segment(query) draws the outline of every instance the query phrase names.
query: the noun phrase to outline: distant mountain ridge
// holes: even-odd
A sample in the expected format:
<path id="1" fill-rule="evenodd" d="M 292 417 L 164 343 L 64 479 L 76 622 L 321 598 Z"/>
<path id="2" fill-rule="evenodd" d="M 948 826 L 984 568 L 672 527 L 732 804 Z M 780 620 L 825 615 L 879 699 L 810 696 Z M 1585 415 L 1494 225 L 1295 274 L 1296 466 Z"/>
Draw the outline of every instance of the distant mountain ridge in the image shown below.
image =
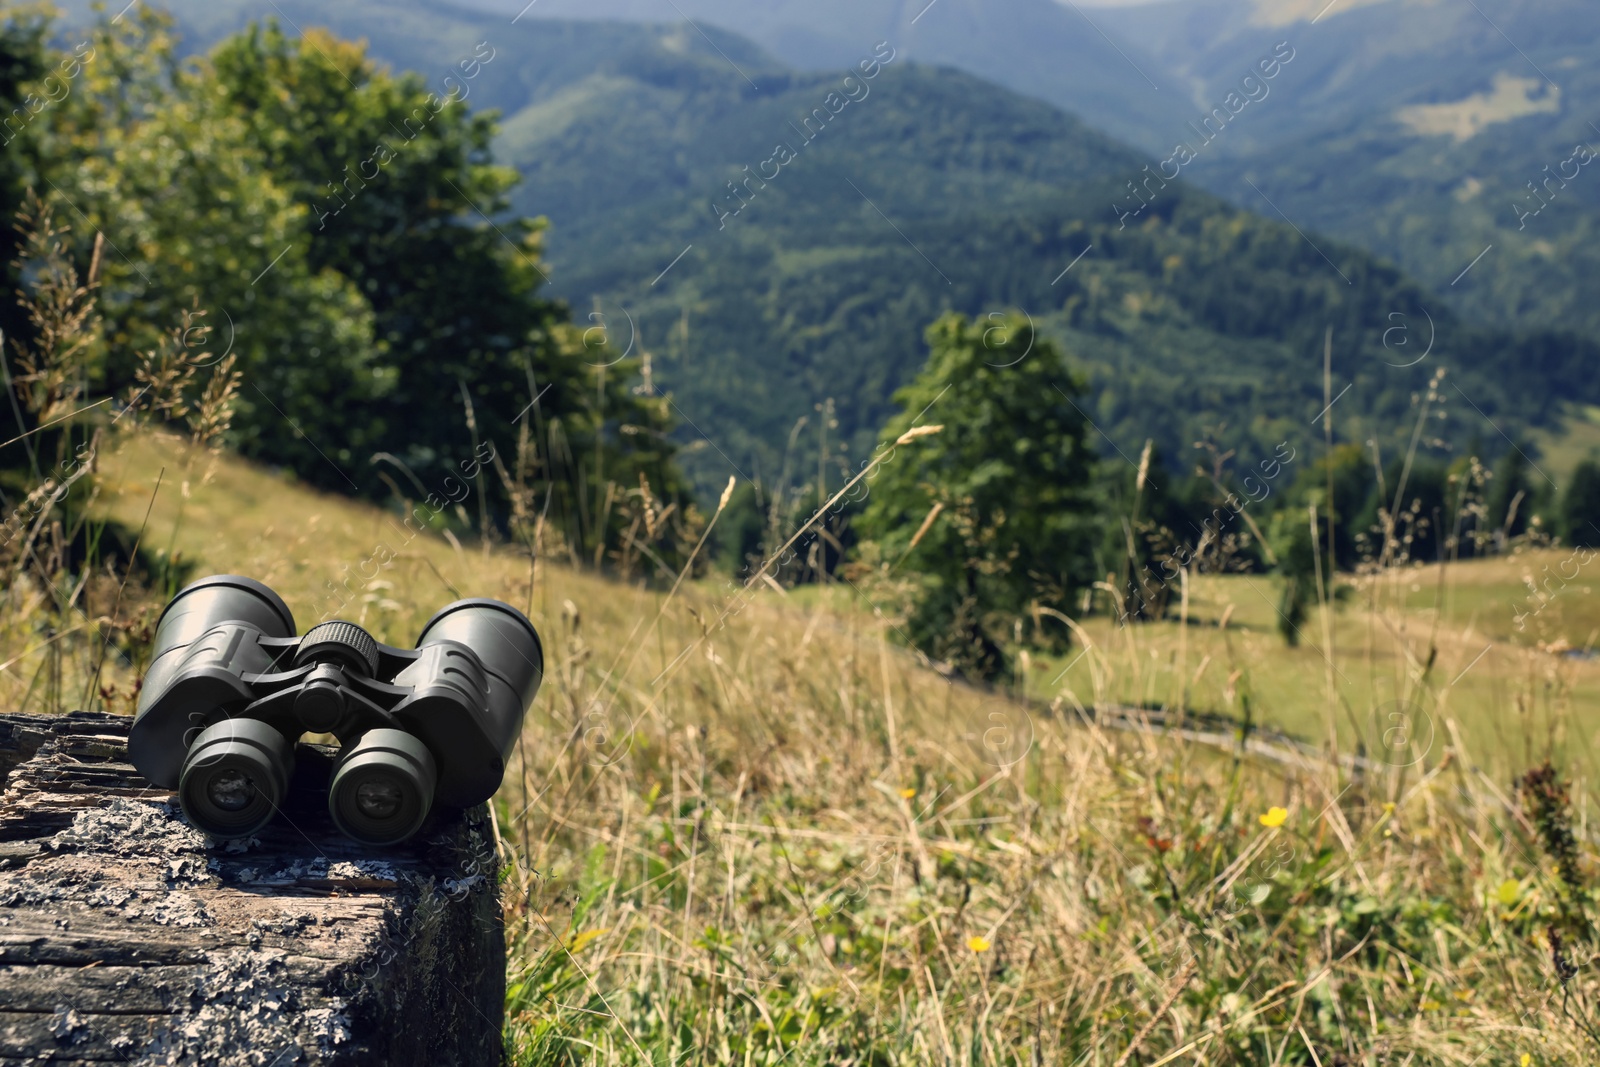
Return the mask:
<path id="1" fill-rule="evenodd" d="M 791 67 L 844 67 L 867 38 L 890 38 L 909 60 L 950 65 L 1070 111 L 1091 125 L 1163 162 L 1263 54 L 1284 42 L 1301 58 L 1275 89 L 1278 99 L 1236 122 L 1183 176 L 1249 209 L 1360 245 L 1415 272 L 1467 316 L 1508 327 L 1555 326 L 1600 335 L 1600 305 L 1585 296 L 1584 281 L 1600 268 L 1600 186 L 1561 190 L 1563 222 L 1549 233 L 1526 232 L 1509 206 L 1548 161 L 1568 158 L 1579 140 L 1600 148 L 1600 7 L 1586 0 L 1475 0 L 1471 5 L 1407 0 L 1184 0 L 1101 8 L 1044 0 L 826 1 L 675 0 L 676 9 L 708 33 L 717 26 L 745 35 Z M 656 23 L 669 15 L 652 0 L 464 0 L 475 7 L 532 18 L 579 17 Z M 1497 247 L 1463 279 L 1459 272 L 1490 244 Z"/>
<path id="2" fill-rule="evenodd" d="M 881 39 L 910 61 L 958 67 L 995 83 L 1088 117 L 1089 124 L 1125 142 L 1151 147 L 1185 92 L 1135 42 L 1110 30 L 1096 9 L 1046 0 L 716 0 L 675 0 L 670 8 L 653 0 L 520 0 L 462 0 L 467 7 L 530 19 L 599 19 L 658 24 L 685 18 L 704 28 L 715 26 L 744 36 L 790 67 L 802 70 L 845 69 Z"/>
<path id="3" fill-rule="evenodd" d="M 639 25 L 689 17 L 702 46 L 713 41 L 727 70 L 753 66 L 752 49 L 793 70 L 844 68 L 878 40 L 888 40 L 906 60 L 950 65 L 1065 109 L 1161 163 L 1266 51 L 1285 41 L 1298 57 L 1265 105 L 1253 106 L 1182 175 L 1248 209 L 1359 245 L 1402 264 L 1468 317 L 1508 327 L 1558 327 L 1600 334 L 1600 305 L 1585 296 L 1585 279 L 1600 271 L 1600 183 L 1577 183 L 1528 230 L 1511 207 L 1545 163 L 1567 159 L 1579 140 L 1600 148 L 1600 8 L 1587 0 L 1475 0 L 1471 5 L 1422 0 L 1248 0 L 1172 0 L 1107 8 L 1040 0 L 705 0 L 508 0 L 354 0 L 335 6 L 274 5 L 263 0 L 178 0 L 174 5 L 202 39 L 278 10 L 381 40 L 389 58 L 423 64 L 433 36 L 473 24 L 490 37 L 517 41 L 529 27 L 560 37 L 564 18 L 609 19 Z M 507 93 L 485 92 L 485 101 L 512 116 L 530 102 L 545 74 L 522 69 Z M 548 61 L 560 71 L 569 57 L 552 53 Z"/>
<path id="4" fill-rule="evenodd" d="M 1146 436 L 1176 457 L 1204 438 L 1245 455 L 1319 433 L 1323 331 L 1333 328 L 1340 437 L 1394 442 L 1408 434 L 1414 405 L 1442 360 L 1469 402 L 1437 435 L 1458 445 L 1485 431 L 1485 415 L 1508 433 L 1552 418 L 1563 400 L 1596 395 L 1576 371 L 1595 356 L 1593 346 L 1556 336 L 1518 337 L 1473 328 L 1395 268 L 1302 226 L 1241 212 L 1188 183 L 1159 177 L 1163 156 L 1125 146 L 1056 108 L 958 70 L 913 63 L 886 36 L 864 42 L 839 71 L 796 71 L 754 44 L 706 23 L 661 25 L 520 19 L 398 1 L 355 0 L 337 9 L 281 0 L 271 15 L 371 40 L 373 54 L 399 67 L 427 71 L 486 42 L 498 52 L 474 83 L 471 105 L 506 109 L 499 154 L 524 174 L 515 207 L 552 218 L 547 257 L 552 291 L 649 370 L 643 387 L 669 391 L 690 446 L 684 459 L 703 487 L 719 487 L 729 474 L 770 478 L 790 460 L 797 433 L 839 467 L 854 467 L 892 408 L 891 393 L 922 365 L 921 327 L 947 308 L 979 317 L 1018 306 L 1067 347 L 1092 380 L 1089 413 L 1108 452 L 1136 453 Z M 1242 105 L 1227 98 L 1271 50 L 1219 60 L 1228 77 L 1205 88 L 1230 121 L 1196 168 L 1265 126 L 1294 119 L 1293 81 L 1311 65 L 1301 46 L 1270 81 L 1270 96 Z M 1396 328 L 1431 323 L 1427 360 L 1397 359 Z M 244 5 L 227 16 L 205 7 L 213 33 L 244 21 Z M 1132 188 L 1151 194 L 1133 215 Z"/>
<path id="5" fill-rule="evenodd" d="M 1253 210 L 1279 210 L 1303 229 L 1341 237 L 1400 263 L 1470 317 L 1507 326 L 1556 326 L 1600 335 L 1600 306 L 1587 295 L 1600 268 L 1600 186 L 1586 167 L 1542 185 L 1578 145 L 1600 150 L 1600 6 L 1575 0 L 1478 0 L 1473 4 L 1442 4 L 1416 0 L 1383 0 L 1359 5 L 1340 0 L 1319 23 L 1297 22 L 1281 30 L 1301 53 L 1280 87 L 1294 107 L 1262 113 L 1193 169 L 1195 180 Z M 1237 8 L 1220 0 L 1182 0 L 1104 12 L 1102 21 L 1139 40 L 1177 76 L 1201 87 L 1217 85 L 1258 47 L 1261 31 L 1226 17 Z M 1516 205 L 1541 213 L 1525 219 Z"/>
<path id="6" fill-rule="evenodd" d="M 767 66 L 738 72 L 690 26 L 659 27 L 657 41 L 602 47 L 603 23 L 572 28 L 603 56 L 594 70 L 508 122 L 502 144 L 526 179 L 518 203 L 558 220 L 549 244 L 558 291 L 653 354 L 653 383 L 670 390 L 700 448 L 694 460 L 707 483 L 735 468 L 748 476 L 783 464 L 784 443 L 799 420 L 833 419 L 841 453 L 864 455 L 894 388 L 918 367 L 924 354 L 914 328 L 947 307 L 980 316 L 1012 304 L 1028 310 L 1083 363 L 1095 383 L 1093 417 L 1111 448 L 1135 449 L 1147 435 L 1175 455 L 1205 436 L 1249 449 L 1306 436 L 1308 421 L 1324 407 L 1318 374 L 1298 370 L 1319 359 L 1323 329 L 1334 325 L 1343 382 L 1352 385 L 1340 432 L 1392 439 L 1434 367 L 1407 367 L 1385 345 L 1399 321 L 1433 320 L 1473 402 L 1510 425 L 1551 415 L 1554 392 L 1518 397 L 1493 367 L 1520 358 L 1533 378 L 1560 377 L 1579 349 L 1557 338 L 1526 344 L 1468 329 L 1401 274 L 1345 246 L 1231 209 L 1183 182 L 1153 179 L 1150 157 L 1091 130 L 1073 117 L 960 72 L 893 60 L 848 104 L 843 71 L 817 75 Z M 1251 85 L 1272 85 L 1299 60 L 1267 51 Z M 801 128 L 831 91 L 841 93 L 823 133 Z M 1118 217 L 1111 204 L 1131 204 L 1129 188 L 1159 189 L 1135 217 Z M 1481 415 L 1469 412 L 1451 432 L 1460 442 L 1483 429 Z M 1224 115 L 1241 106 L 1219 90 Z"/>

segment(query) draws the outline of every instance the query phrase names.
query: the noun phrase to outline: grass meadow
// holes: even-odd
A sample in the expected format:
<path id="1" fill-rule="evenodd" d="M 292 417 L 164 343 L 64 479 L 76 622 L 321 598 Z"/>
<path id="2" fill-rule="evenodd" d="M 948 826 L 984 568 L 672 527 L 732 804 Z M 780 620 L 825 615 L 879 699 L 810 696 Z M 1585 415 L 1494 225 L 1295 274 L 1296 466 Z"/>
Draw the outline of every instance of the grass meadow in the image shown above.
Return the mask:
<path id="1" fill-rule="evenodd" d="M 1526 583 L 1571 555 L 1560 549 L 1359 576 L 1331 609 L 1313 609 L 1297 649 L 1276 633 L 1277 588 L 1263 576 L 1194 577 L 1175 620 L 1122 627 L 1102 616 L 1083 619 L 1066 657 L 1022 657 L 1008 685 L 984 690 L 947 679 L 902 647 L 868 587 L 733 590 L 715 579 L 650 591 L 535 558 L 526 549 L 404 531 L 393 511 L 309 491 L 263 468 L 143 430 L 104 443 L 90 512 L 140 534 L 144 556 L 205 572 L 249 573 L 281 591 L 303 629 L 329 610 L 404 645 L 439 605 L 458 596 L 497 596 L 527 610 L 545 639 L 548 675 L 494 807 L 501 847 L 510 958 L 507 1048 L 512 1064 L 1422 1065 L 1544 1065 L 1600 1062 L 1588 801 L 1594 779 L 1596 662 L 1583 657 L 1600 636 L 1593 565 L 1528 614 Z M 19 579 L 6 592 L 0 678 L 8 706 L 80 706 L 70 683 L 111 642 L 96 701 L 131 711 L 141 640 L 167 589 L 125 587 L 110 570 L 68 593 L 78 629 L 41 631 L 42 606 L 66 595 Z"/>

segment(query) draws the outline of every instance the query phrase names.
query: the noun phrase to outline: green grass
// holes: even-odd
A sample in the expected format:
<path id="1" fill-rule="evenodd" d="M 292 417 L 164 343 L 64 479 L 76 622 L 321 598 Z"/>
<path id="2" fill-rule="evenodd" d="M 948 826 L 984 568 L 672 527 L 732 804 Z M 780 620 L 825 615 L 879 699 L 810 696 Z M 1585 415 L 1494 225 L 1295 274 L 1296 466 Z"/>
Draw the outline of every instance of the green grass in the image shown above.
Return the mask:
<path id="1" fill-rule="evenodd" d="M 1600 1054 L 1586 1022 L 1595 1016 L 1593 849 L 1581 845 L 1570 885 L 1541 853 L 1565 813 L 1586 840 L 1588 805 L 1507 808 L 1520 758 L 1464 714 L 1476 690 L 1528 683 L 1512 666 L 1542 655 L 1533 692 L 1569 670 L 1585 686 L 1590 667 L 1502 643 L 1456 687 L 1445 685 L 1489 626 L 1481 621 L 1525 559 L 1450 568 L 1438 630 L 1419 602 L 1435 571 L 1401 572 L 1356 590 L 1336 614 L 1335 661 L 1354 683 L 1407 685 L 1440 721 L 1438 739 L 1412 763 L 1378 762 L 1355 778 L 1326 762 L 1096 726 L 1077 703 L 1175 699 L 1175 679 L 1200 674 L 1189 699 L 1226 710 L 1249 698 L 1263 720 L 1315 729 L 1324 712 L 1327 666 L 1309 646 L 1287 652 L 1274 630 L 1270 583 L 1236 578 L 1196 581 L 1187 629 L 1169 622 L 1120 630 L 1090 619 L 1077 664 L 1053 687 L 1056 664 L 1028 663 L 1028 702 L 946 681 L 895 644 L 857 591 L 835 586 L 731 598 L 717 582 L 688 582 L 674 597 L 540 562 L 513 548 L 454 545 L 430 534 L 396 546 L 394 517 L 382 509 L 312 492 L 231 456 L 187 458 L 177 442 L 138 436 L 102 460 L 101 506 L 154 541 L 198 569 L 251 573 L 281 590 L 303 627 L 320 615 L 326 586 L 388 541 L 396 561 L 361 584 L 346 614 L 402 644 L 435 607 L 458 594 L 500 596 L 527 608 L 545 638 L 549 673 L 493 808 L 506 860 L 502 883 L 509 937 L 508 1048 L 516 1065 L 689 1063 L 906 1065 L 1415 1064 L 1578 1064 Z M 1565 983 L 1552 972 L 1551 928 L 1580 966 Z M 1409 664 L 1432 635 L 1440 654 L 1432 671 Z M 1575 596 L 1569 623 L 1587 625 Z"/>
<path id="2" fill-rule="evenodd" d="M 1555 427 L 1536 430 L 1529 435 L 1538 449 L 1538 465 L 1557 486 L 1564 486 L 1580 461 L 1600 455 L 1600 405 L 1571 405 Z"/>
<path id="3" fill-rule="evenodd" d="M 1441 750 L 1453 729 L 1480 765 L 1503 777 L 1552 753 L 1592 773 L 1599 736 L 1574 712 L 1600 698 L 1600 665 L 1563 654 L 1564 647 L 1593 644 L 1600 608 L 1592 594 L 1595 574 L 1581 575 L 1518 631 L 1511 606 L 1527 595 L 1518 577 L 1565 558 L 1566 552 L 1534 552 L 1507 559 L 1399 570 L 1353 582 L 1347 599 L 1335 606 L 1325 630 L 1320 610 L 1307 619 L 1298 648 L 1287 648 L 1277 629 L 1278 584 L 1269 578 L 1234 576 L 1198 582 L 1191 609 L 1207 625 L 1184 627 L 1173 621 L 1116 630 L 1105 620 L 1087 627 L 1096 647 L 1072 665 L 1062 682 L 1081 702 L 1117 701 L 1245 717 L 1316 741 L 1335 737 L 1342 752 L 1379 749 L 1392 704 L 1399 701 L 1428 723 Z M 1215 625 L 1232 608 L 1227 629 Z"/>
<path id="4" fill-rule="evenodd" d="M 1041 704 L 1060 699 L 1070 708 L 1115 705 L 1244 720 L 1320 744 L 1333 736 L 1340 753 L 1382 753 L 1397 709 L 1418 725 L 1438 758 L 1456 733 L 1475 764 L 1502 779 L 1551 755 L 1569 763 L 1588 785 L 1600 780 L 1600 722 L 1579 712 L 1600 703 L 1600 659 L 1579 658 L 1600 639 L 1600 559 L 1578 569 L 1569 549 L 1541 549 L 1448 565 L 1411 567 L 1349 581 L 1330 618 L 1331 647 L 1316 609 L 1303 625 L 1299 647 L 1288 648 L 1278 629 L 1279 578 L 1269 575 L 1200 576 L 1192 582 L 1187 627 L 1176 603 L 1168 620 L 1123 627 L 1102 614 L 1080 620 L 1085 637 L 1062 656 L 1019 656 L 1016 674 L 1004 688 Z M 791 601 L 844 613 L 871 611 L 871 606 L 849 586 L 791 590 Z M 1577 574 L 1543 604 L 1531 600 L 1523 578 L 1549 574 Z"/>

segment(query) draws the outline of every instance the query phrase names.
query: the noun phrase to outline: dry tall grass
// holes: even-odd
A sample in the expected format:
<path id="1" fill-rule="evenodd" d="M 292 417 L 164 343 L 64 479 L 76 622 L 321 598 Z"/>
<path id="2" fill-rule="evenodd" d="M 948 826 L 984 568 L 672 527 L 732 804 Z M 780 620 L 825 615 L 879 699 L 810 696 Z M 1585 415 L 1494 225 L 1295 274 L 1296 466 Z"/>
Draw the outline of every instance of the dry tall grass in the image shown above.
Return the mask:
<path id="1" fill-rule="evenodd" d="M 1520 754 L 1495 751 L 1481 715 L 1458 723 L 1455 671 L 1482 633 L 1473 582 L 1440 581 L 1432 604 L 1415 602 L 1424 573 L 1402 564 L 1381 567 L 1343 610 L 1323 605 L 1300 649 L 1272 647 L 1273 595 L 1238 611 L 1239 578 L 1186 581 L 1175 623 L 1073 624 L 1079 647 L 1061 670 L 1021 654 L 1014 694 L 979 690 L 942 678 L 900 648 L 875 589 L 847 585 L 793 596 L 770 582 L 743 588 L 689 580 L 657 592 L 548 562 L 533 498 L 509 471 L 519 547 L 417 533 L 386 510 L 312 492 L 218 451 L 237 378 L 227 365 L 203 375 L 184 359 L 181 330 L 143 360 L 139 390 L 119 417 L 51 437 L 57 467 L 35 467 L 1 560 L 12 574 L 0 606 L 0 688 L 11 707 L 133 706 L 153 614 L 187 571 L 249 573 L 280 589 L 302 623 L 346 617 L 401 645 L 445 599 L 495 595 L 525 608 L 546 637 L 549 675 L 495 805 L 511 940 L 508 1052 L 514 1064 L 1403 1064 L 1600 1063 L 1586 792 L 1574 804 L 1554 767 L 1511 779 L 1571 730 L 1581 665 L 1562 660 L 1521 680 L 1492 663 L 1481 673 L 1541 710 L 1550 736 Z M 18 353 L 17 420 L 43 433 L 82 402 L 82 363 L 94 346 L 93 271 L 80 282 L 43 217 L 35 227 L 37 350 Z M 1205 704 L 1238 720 L 1292 723 L 1329 742 L 1326 754 L 1258 743 L 1187 717 Z M 132 544 L 101 557 L 98 537 L 107 529 L 135 530 L 147 584 L 127 583 Z M 1539 603 L 1534 631 L 1583 617 L 1577 592 Z M 629 543 L 668 519 L 642 485 Z M 140 423 L 140 411 L 188 425 L 183 437 Z M 63 451 L 82 439 L 87 457 L 67 470 Z"/>
<path id="2" fill-rule="evenodd" d="M 344 614 L 403 644 L 437 604 L 458 594 L 500 596 L 528 609 L 546 639 L 549 674 L 495 808 L 502 837 L 507 918 L 513 940 L 509 1041 L 513 1063 L 988 1064 L 1520 1064 L 1597 1063 L 1589 846 L 1559 862 L 1563 812 L 1587 842 L 1586 808 L 1564 805 L 1557 784 L 1540 778 L 1524 797 L 1444 714 L 1427 749 L 1393 733 L 1362 767 L 1180 743 L 1156 730 L 1109 730 L 1068 700 L 1024 703 L 948 682 L 884 640 L 886 621 L 767 590 L 734 598 L 713 584 L 687 583 L 672 597 L 536 561 L 513 549 L 458 546 L 425 534 L 408 542 L 385 511 L 307 492 L 261 469 L 222 456 L 208 485 L 157 494 L 147 529 L 157 548 L 208 570 L 249 572 L 281 588 L 303 624 L 320 616 L 343 589 Z M 125 523 L 144 516 L 158 469 L 182 469 L 188 443 L 138 435 L 104 458 L 105 507 Z M 395 558 L 369 579 L 360 574 L 380 542 Z M 1240 654 L 1217 670 L 1271 669 Z"/>
<path id="3" fill-rule="evenodd" d="M 108 526 L 100 502 L 101 483 L 94 478 L 103 442 L 138 430 L 146 420 L 188 429 L 186 457 L 180 474 L 185 497 L 193 478 L 204 484 L 231 424 L 240 376 L 233 356 L 198 363 L 188 358 L 209 332 L 203 308 L 188 310 L 154 350 L 139 353 L 135 385 L 112 416 L 111 396 L 88 402 L 89 380 L 105 350 L 97 302 L 105 240 L 96 233 L 85 273 L 78 272 L 69 226 L 58 222 L 57 205 L 30 192 L 16 218 L 21 247 L 14 264 L 22 285 L 14 295 L 27 323 L 26 337 L 0 338 L 0 375 L 15 430 L 2 444 L 11 449 L 0 497 L 5 512 L 0 528 L 0 694 L 9 709 L 55 712 L 101 705 L 133 710 L 162 591 L 171 592 L 169 572 L 152 582 L 163 589 L 147 589 L 132 564 L 143 546 L 144 523 L 129 542 L 117 543 L 118 528 Z"/>

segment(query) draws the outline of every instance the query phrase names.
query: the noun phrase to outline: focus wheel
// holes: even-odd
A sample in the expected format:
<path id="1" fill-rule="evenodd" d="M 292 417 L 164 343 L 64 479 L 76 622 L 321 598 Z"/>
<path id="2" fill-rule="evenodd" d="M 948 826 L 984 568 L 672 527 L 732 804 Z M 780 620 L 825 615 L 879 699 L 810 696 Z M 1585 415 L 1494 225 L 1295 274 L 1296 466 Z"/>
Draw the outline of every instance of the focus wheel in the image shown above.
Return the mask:
<path id="1" fill-rule="evenodd" d="M 316 625 L 303 636 L 293 664 L 297 667 L 312 662 L 333 659 L 370 677 L 376 676 L 379 664 L 378 642 L 358 625 L 336 620 Z"/>

